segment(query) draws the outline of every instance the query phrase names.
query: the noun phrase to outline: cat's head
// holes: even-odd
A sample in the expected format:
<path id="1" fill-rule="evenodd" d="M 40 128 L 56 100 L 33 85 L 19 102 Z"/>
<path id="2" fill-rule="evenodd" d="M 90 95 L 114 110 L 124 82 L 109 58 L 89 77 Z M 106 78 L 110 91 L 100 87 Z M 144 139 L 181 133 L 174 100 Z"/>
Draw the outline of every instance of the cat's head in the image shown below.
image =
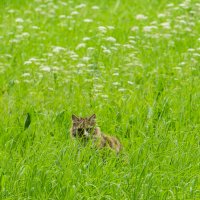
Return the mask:
<path id="1" fill-rule="evenodd" d="M 92 116 L 83 118 L 82 117 L 78 117 L 74 115 L 72 115 L 72 124 L 73 122 L 72 129 L 72 134 L 74 137 L 87 138 L 88 138 L 93 135 L 95 131 L 96 121 L 96 116 L 94 113 Z"/>

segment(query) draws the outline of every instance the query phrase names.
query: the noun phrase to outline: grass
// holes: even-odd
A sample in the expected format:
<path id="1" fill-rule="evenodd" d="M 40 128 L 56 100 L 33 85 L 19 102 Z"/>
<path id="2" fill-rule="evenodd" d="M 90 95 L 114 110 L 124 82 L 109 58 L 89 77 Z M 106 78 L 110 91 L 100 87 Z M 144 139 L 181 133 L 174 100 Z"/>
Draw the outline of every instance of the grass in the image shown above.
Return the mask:
<path id="1" fill-rule="evenodd" d="M 1 0 L 0 5 L 0 122 L 0 199 L 131 199 L 200 199 L 200 85 L 200 20 L 200 5 L 197 0 L 191 1 L 185 1 L 175 0 L 170 3 L 166 0 L 158 1 L 138 1 L 134 0 L 116 1 L 79 1 L 31 0 L 27 1 L 19 0 Z M 69 134 L 72 114 L 86 116 L 95 113 L 97 116 L 98 124 L 104 132 L 117 136 L 125 148 L 118 157 L 108 150 L 98 151 L 87 146 L 83 148 L 78 141 L 71 141 Z M 30 126 L 24 130 L 27 113 L 31 116 Z"/>

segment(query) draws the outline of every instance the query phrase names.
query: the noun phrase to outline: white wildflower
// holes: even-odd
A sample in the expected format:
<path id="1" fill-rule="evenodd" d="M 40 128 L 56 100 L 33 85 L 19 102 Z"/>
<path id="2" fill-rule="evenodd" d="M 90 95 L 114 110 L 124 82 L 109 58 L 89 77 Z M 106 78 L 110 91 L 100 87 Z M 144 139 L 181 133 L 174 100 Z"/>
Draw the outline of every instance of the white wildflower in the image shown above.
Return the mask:
<path id="1" fill-rule="evenodd" d="M 29 24 L 32 24 L 33 23 L 31 19 L 27 18 L 25 22 Z M 32 14 L 31 10 L 30 12 L 29 10 L 30 13 L 28 14 Z"/>
<path id="2" fill-rule="evenodd" d="M 67 15 L 67 19 L 72 19 L 72 16 L 70 14 L 68 17 Z"/>
<path id="3" fill-rule="evenodd" d="M 32 26 L 32 29 L 37 30 L 41 29 L 37 26 Z"/>
<path id="4" fill-rule="evenodd" d="M 182 29 L 182 26 L 179 24 L 175 24 L 174 27 L 176 29 Z"/>
<path id="5" fill-rule="evenodd" d="M 83 21 L 86 23 L 90 23 L 93 22 L 93 19 L 84 19 Z"/>
<path id="6" fill-rule="evenodd" d="M 160 24 L 164 29 L 170 29 L 171 27 L 170 26 L 170 22 L 164 22 Z"/>
<path id="7" fill-rule="evenodd" d="M 96 88 L 101 89 L 105 86 L 102 85 L 95 85 Z"/>
<path id="8" fill-rule="evenodd" d="M 102 45 L 101 44 L 101 48 L 105 50 L 106 49 L 108 48 L 106 47 Z"/>
<path id="9" fill-rule="evenodd" d="M 84 36 L 83 41 L 88 41 L 92 39 L 89 37 L 85 37 Z"/>
<path id="10" fill-rule="evenodd" d="M 105 40 L 111 42 L 115 43 L 116 41 L 116 39 L 115 38 L 110 36 L 110 37 L 105 38 Z"/>
<path id="11" fill-rule="evenodd" d="M 21 31 L 22 30 L 25 28 L 21 25 L 19 25 L 18 24 L 17 29 Z"/>
<path id="12" fill-rule="evenodd" d="M 96 66 L 96 65 L 92 63 L 87 65 L 89 66 L 87 67 L 91 67 L 92 68 Z M 90 72 L 94 72 L 94 69 L 89 69 L 86 71 Z"/>
<path id="13" fill-rule="evenodd" d="M 27 61 L 26 62 L 25 60 L 24 65 L 29 65 L 33 63 L 29 60 Z"/>
<path id="14" fill-rule="evenodd" d="M 152 107 L 149 107 L 148 110 L 147 118 L 150 119 L 152 117 L 154 112 L 153 111 Z"/>
<path id="15" fill-rule="evenodd" d="M 180 66 L 183 66 L 187 63 L 184 62 L 179 63 Z"/>
<path id="16" fill-rule="evenodd" d="M 123 92 L 127 90 L 124 88 L 119 88 L 118 90 L 119 92 Z"/>
<path id="17" fill-rule="evenodd" d="M 98 10 L 99 8 L 99 6 L 92 6 L 93 11 L 94 10 Z"/>
<path id="18" fill-rule="evenodd" d="M 182 68 L 183 67 L 174 67 L 175 70 L 180 70 L 181 72 Z"/>
<path id="19" fill-rule="evenodd" d="M 78 15 L 80 13 L 78 11 L 75 11 L 71 12 L 72 17 L 74 15 Z"/>
<path id="20" fill-rule="evenodd" d="M 191 32 L 193 30 L 191 28 L 187 27 L 185 29 L 186 32 Z"/>
<path id="21" fill-rule="evenodd" d="M 134 40 L 136 37 L 131 35 L 132 36 L 130 36 L 127 38 L 131 40 L 132 38 Z"/>
<path id="22" fill-rule="evenodd" d="M 49 57 L 53 57 L 53 54 L 51 53 L 47 53 L 48 58 Z"/>
<path id="23" fill-rule="evenodd" d="M 186 25 L 188 23 L 183 19 L 182 19 L 178 21 L 180 22 L 178 23 Z"/>
<path id="24" fill-rule="evenodd" d="M 59 19 L 65 19 L 66 17 L 66 15 L 61 15 L 60 14 Z"/>
<path id="25" fill-rule="evenodd" d="M 88 62 L 91 58 L 86 56 L 82 58 L 83 61 Z"/>
<path id="26" fill-rule="evenodd" d="M 193 22 L 192 22 L 187 23 L 191 26 L 195 26 L 196 24 Z"/>
<path id="27" fill-rule="evenodd" d="M 130 85 L 134 85 L 134 82 L 128 81 L 129 86 Z"/>
<path id="28" fill-rule="evenodd" d="M 110 30 L 114 30 L 116 28 L 113 26 L 108 26 L 106 27 Z"/>
<path id="29" fill-rule="evenodd" d="M 5 57 L 10 59 L 10 58 L 14 57 L 10 54 L 4 54 Z"/>
<path id="30" fill-rule="evenodd" d="M 45 14 L 42 12 L 42 8 L 38 8 L 40 7 L 36 8 L 35 7 L 35 11 L 41 14 Z"/>
<path id="31" fill-rule="evenodd" d="M 37 62 L 38 60 L 38 59 L 33 57 L 33 58 L 28 59 L 32 62 Z"/>
<path id="32" fill-rule="evenodd" d="M 188 2 L 184 2 L 184 3 L 179 4 L 179 6 L 185 9 L 188 9 L 189 7 L 190 6 L 186 3 Z"/>
<path id="33" fill-rule="evenodd" d="M 173 3 L 169 3 L 168 5 L 167 3 L 167 7 L 173 7 L 175 5 Z"/>
<path id="34" fill-rule="evenodd" d="M 99 26 L 98 29 L 100 32 L 105 33 L 107 32 L 107 28 L 103 26 Z"/>
<path id="35" fill-rule="evenodd" d="M 82 48 L 85 48 L 86 46 L 86 44 L 85 43 L 81 43 L 77 45 L 76 50 L 78 50 Z"/>
<path id="36" fill-rule="evenodd" d="M 76 6 L 77 10 L 78 9 L 86 7 L 86 4 L 82 4 L 84 3 L 81 4 Z"/>
<path id="37" fill-rule="evenodd" d="M 156 26 L 144 26 L 143 29 L 144 32 L 150 32 L 154 29 L 158 29 L 157 28 Z"/>
<path id="38" fill-rule="evenodd" d="M 129 43 L 134 44 L 136 44 L 136 41 L 134 40 L 129 40 Z"/>
<path id="39" fill-rule="evenodd" d="M 96 49 L 93 47 L 88 47 L 87 50 L 91 52 L 92 51 Z"/>
<path id="40" fill-rule="evenodd" d="M 118 43 L 115 43 L 114 46 L 119 47 L 122 45 Z"/>
<path id="41" fill-rule="evenodd" d="M 28 83 L 32 83 L 34 81 L 32 80 L 28 80 L 26 79 L 22 82 Z"/>
<path id="42" fill-rule="evenodd" d="M 130 44 L 125 44 L 122 46 L 128 49 L 134 49 L 134 46 Z"/>
<path id="43" fill-rule="evenodd" d="M 200 3 L 197 3 L 195 4 L 197 8 L 198 6 L 200 9 Z"/>
<path id="44" fill-rule="evenodd" d="M 31 35 L 27 32 L 23 32 L 22 35 L 22 37 L 29 37 Z"/>
<path id="45" fill-rule="evenodd" d="M 105 49 L 104 48 L 103 53 L 107 54 L 111 54 L 111 51 L 109 49 Z"/>
<path id="46" fill-rule="evenodd" d="M 12 36 L 14 36 L 14 32 L 8 32 L 7 35 Z"/>
<path id="47" fill-rule="evenodd" d="M 24 73 L 23 72 L 22 77 L 29 77 L 30 75 L 30 73 Z"/>
<path id="48" fill-rule="evenodd" d="M 106 95 L 102 94 L 101 97 L 105 99 L 108 99 L 108 95 Z"/>
<path id="49" fill-rule="evenodd" d="M 83 63 L 78 63 L 77 66 L 79 68 L 80 68 L 87 66 Z"/>
<path id="50" fill-rule="evenodd" d="M 53 48 L 53 52 L 56 53 L 60 53 L 60 52 L 65 50 L 65 48 L 64 47 L 54 46 Z"/>
<path id="51" fill-rule="evenodd" d="M 200 57 L 200 54 L 198 53 L 194 53 L 193 56 L 196 57 Z"/>
<path id="52" fill-rule="evenodd" d="M 110 47 L 111 50 L 117 51 L 119 49 L 116 47 Z"/>
<path id="53" fill-rule="evenodd" d="M 47 66 L 42 66 L 40 67 L 41 71 L 50 72 L 51 70 L 51 68 Z"/>
<path id="54" fill-rule="evenodd" d="M 59 71 L 61 69 L 58 67 L 54 66 L 53 68 L 52 66 L 53 71 Z"/>
<path id="55" fill-rule="evenodd" d="M 115 82 L 111 83 L 115 86 L 117 86 L 121 84 L 118 82 Z"/>
<path id="56" fill-rule="evenodd" d="M 167 16 L 165 14 L 161 13 L 159 13 L 158 16 L 158 18 L 165 18 Z"/>
<path id="57" fill-rule="evenodd" d="M 11 9 L 7 11 L 9 12 L 8 13 L 12 14 L 15 13 L 15 10 Z"/>
<path id="58" fill-rule="evenodd" d="M 71 54 L 70 57 L 72 60 L 77 60 L 79 56 L 76 54 Z"/>
<path id="59" fill-rule="evenodd" d="M 95 88 L 93 90 L 94 94 L 95 93 L 98 93 L 102 91 Z M 97 94 L 95 94 L 95 95 L 96 95 Z"/>
<path id="60" fill-rule="evenodd" d="M 153 25 L 157 25 L 159 23 L 157 21 L 153 21 L 149 24 Z"/>
<path id="61" fill-rule="evenodd" d="M 196 59 L 192 58 L 191 57 L 191 62 L 192 60 L 193 64 L 197 64 L 198 62 Z"/>
<path id="62" fill-rule="evenodd" d="M 133 26 L 131 29 L 131 31 L 136 32 L 140 29 L 139 28 L 138 26 Z"/>
<path id="63" fill-rule="evenodd" d="M 189 47 L 188 52 L 194 52 L 195 50 L 196 49 L 190 48 Z"/>
<path id="64" fill-rule="evenodd" d="M 15 22 L 16 21 L 18 23 L 23 23 L 25 21 L 21 18 L 16 18 Z"/>
<path id="65" fill-rule="evenodd" d="M 9 43 L 17 43 L 21 42 L 17 39 L 13 39 L 9 40 Z"/>
<path id="66" fill-rule="evenodd" d="M 167 39 L 171 37 L 172 35 L 168 33 L 163 35 L 165 39 L 166 37 Z M 172 42 L 171 40 L 170 42 Z M 174 42 L 173 41 L 173 43 L 174 43 Z"/>
<path id="67" fill-rule="evenodd" d="M 139 20 L 146 20 L 148 17 L 142 14 L 138 14 L 137 16 L 136 14 L 136 19 Z"/>
<path id="68" fill-rule="evenodd" d="M 119 74 L 120 73 L 117 72 L 113 73 L 113 76 L 119 76 Z"/>

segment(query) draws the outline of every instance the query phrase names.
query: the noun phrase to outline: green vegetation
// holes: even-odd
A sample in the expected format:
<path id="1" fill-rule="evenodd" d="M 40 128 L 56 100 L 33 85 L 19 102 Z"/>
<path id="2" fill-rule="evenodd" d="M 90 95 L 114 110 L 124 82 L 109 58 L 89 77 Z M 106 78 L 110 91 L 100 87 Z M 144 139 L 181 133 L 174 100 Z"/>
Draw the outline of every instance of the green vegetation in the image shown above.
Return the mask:
<path id="1" fill-rule="evenodd" d="M 150 1 L 140 0 L 102 0 L 86 1 L 74 0 L 69 1 L 59 0 L 0 0 L 0 151 L 0 199 L 52 199 L 98 199 L 126 200 L 151 199 L 200 199 L 200 5 L 199 0 Z M 69 131 L 71 124 L 71 117 L 73 113 L 83 117 L 96 113 L 98 124 L 104 132 L 118 137 L 123 145 L 123 152 L 118 156 L 106 149 L 97 151 L 89 146 L 82 148 L 78 141 L 72 141 L 69 136 Z"/>

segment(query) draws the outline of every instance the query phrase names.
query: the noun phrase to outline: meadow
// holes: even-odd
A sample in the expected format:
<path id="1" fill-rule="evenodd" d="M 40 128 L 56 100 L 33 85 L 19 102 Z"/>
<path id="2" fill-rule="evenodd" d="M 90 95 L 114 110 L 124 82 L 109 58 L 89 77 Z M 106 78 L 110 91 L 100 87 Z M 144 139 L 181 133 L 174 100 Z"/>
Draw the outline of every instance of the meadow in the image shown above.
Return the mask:
<path id="1" fill-rule="evenodd" d="M 0 199 L 5 200 L 45 199 L 54 200 L 88 199 L 95 200 L 178 200 L 200 200 L 200 4 L 199 0 L 123 0 L 92 0 L 0 0 L 0 7 L 0 190 Z M 103 132 L 116 136 L 121 142 L 123 146 L 122 152 L 116 156 L 110 149 L 97 150 L 88 145 L 84 148 L 79 141 L 72 141 L 69 132 L 71 125 L 71 115 L 88 116 L 96 113 L 98 125 Z M 27 114 L 31 116 L 27 125 Z"/>

